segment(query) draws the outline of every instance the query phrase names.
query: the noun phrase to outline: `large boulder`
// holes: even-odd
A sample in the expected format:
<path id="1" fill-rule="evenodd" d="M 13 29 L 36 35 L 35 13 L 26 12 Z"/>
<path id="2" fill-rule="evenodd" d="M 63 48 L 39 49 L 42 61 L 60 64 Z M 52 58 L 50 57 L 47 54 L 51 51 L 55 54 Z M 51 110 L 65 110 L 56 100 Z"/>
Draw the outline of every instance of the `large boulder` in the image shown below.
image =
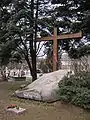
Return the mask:
<path id="1" fill-rule="evenodd" d="M 58 83 L 64 76 L 65 75 L 66 75 L 69 70 L 59 70 L 54 72 L 46 74 L 45 74 L 32 83 L 28 85 L 25 89 L 20 91 L 18 90 L 15 92 L 18 97 L 23 98 L 35 100 L 50 102 L 56 101 L 57 100 L 56 93 L 57 89 L 58 91 Z"/>

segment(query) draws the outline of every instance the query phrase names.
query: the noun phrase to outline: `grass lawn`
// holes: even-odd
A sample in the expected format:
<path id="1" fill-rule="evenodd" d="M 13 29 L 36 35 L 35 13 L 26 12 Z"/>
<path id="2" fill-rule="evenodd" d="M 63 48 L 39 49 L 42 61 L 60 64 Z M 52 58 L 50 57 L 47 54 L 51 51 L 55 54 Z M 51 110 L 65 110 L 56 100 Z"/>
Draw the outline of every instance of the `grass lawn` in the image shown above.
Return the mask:
<path id="1" fill-rule="evenodd" d="M 60 102 L 50 103 L 52 104 L 38 102 L 27 100 L 21 99 L 14 97 L 12 97 L 12 95 L 13 91 L 14 91 L 20 87 L 20 85 L 25 83 L 24 81 L 20 82 L 21 81 L 17 82 L 13 82 L 11 83 L 9 82 L 10 83 L 4 82 L 0 83 L 0 120 L 90 120 L 90 112 L 87 111 L 77 107 L 70 105 L 61 104 Z M 22 114 L 18 115 L 16 115 L 12 113 L 6 112 L 5 108 L 9 105 L 11 104 L 16 104 L 20 106 L 21 107 L 26 108 L 26 112 Z"/>

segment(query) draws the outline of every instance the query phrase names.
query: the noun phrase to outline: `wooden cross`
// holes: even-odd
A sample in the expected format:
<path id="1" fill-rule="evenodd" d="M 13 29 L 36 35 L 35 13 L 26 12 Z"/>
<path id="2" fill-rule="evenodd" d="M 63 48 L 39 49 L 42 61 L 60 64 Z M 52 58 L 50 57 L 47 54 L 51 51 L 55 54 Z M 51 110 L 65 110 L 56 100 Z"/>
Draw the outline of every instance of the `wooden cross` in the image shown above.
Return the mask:
<path id="1" fill-rule="evenodd" d="M 55 35 L 46 37 L 42 37 L 36 40 L 39 42 L 40 41 L 49 41 L 53 40 L 53 71 L 55 71 L 58 69 L 57 65 L 58 67 L 57 63 L 58 59 L 58 40 L 64 40 L 68 39 L 66 40 L 71 39 L 75 39 L 82 38 L 82 32 L 81 31 L 77 33 L 73 33 L 60 35 L 57 35 L 57 28 L 54 28 L 54 34 Z"/>

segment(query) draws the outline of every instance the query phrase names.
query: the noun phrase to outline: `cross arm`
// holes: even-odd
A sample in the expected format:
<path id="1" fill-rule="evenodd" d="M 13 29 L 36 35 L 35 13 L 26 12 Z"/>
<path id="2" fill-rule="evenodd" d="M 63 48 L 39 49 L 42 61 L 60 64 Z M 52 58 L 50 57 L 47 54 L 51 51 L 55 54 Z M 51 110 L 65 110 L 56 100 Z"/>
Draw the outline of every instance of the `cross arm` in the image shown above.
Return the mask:
<path id="1" fill-rule="evenodd" d="M 82 32 L 81 31 L 77 33 L 71 33 L 59 35 L 56 36 L 58 40 L 71 39 L 72 39 L 82 38 Z M 37 38 L 37 42 L 43 41 L 47 41 L 54 40 L 54 36 L 49 36 L 45 37 Z"/>
<path id="2" fill-rule="evenodd" d="M 82 32 L 81 31 L 77 33 L 64 34 L 56 36 L 58 37 L 56 38 L 60 40 L 69 39 L 73 39 L 82 38 Z"/>

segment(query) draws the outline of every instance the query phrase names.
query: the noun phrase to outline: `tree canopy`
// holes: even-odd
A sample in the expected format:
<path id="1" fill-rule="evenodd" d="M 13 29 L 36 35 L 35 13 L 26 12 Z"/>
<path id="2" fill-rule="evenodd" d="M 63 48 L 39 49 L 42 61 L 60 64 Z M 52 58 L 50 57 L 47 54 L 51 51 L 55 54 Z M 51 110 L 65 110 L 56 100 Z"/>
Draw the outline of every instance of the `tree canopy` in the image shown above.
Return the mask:
<path id="1" fill-rule="evenodd" d="M 36 57 L 39 46 L 38 48 L 36 44 L 37 32 L 38 32 L 42 35 L 40 36 L 45 36 L 49 34 L 52 35 L 53 33 L 53 27 L 57 27 L 58 29 L 58 34 L 70 32 L 77 32 L 81 30 L 82 30 L 85 35 L 90 32 L 90 7 L 89 9 L 90 1 L 88 0 L 69 0 L 71 1 L 65 0 L 1 0 L 0 3 L 0 58 L 1 64 L 7 64 L 14 51 L 18 51 L 22 58 L 23 56 L 27 62 L 28 65 L 34 80 L 35 79 L 37 78 L 36 71 Z M 80 46 L 81 44 L 80 40 L 72 43 L 70 39 L 68 43 L 66 40 L 64 40 L 60 42 L 61 47 L 66 50 L 70 52 L 71 45 L 72 46 L 76 46 L 72 44 L 74 44 L 78 43 Z M 48 50 L 50 50 L 50 48 L 48 49 L 47 47 L 46 53 L 49 54 Z M 48 45 L 48 43 L 46 43 L 46 48 Z M 50 46 L 52 46 L 52 43 L 50 43 Z"/>
<path id="2" fill-rule="evenodd" d="M 90 34 L 90 7 L 89 9 L 90 1 L 88 0 L 68 0 L 70 1 L 66 0 L 52 0 L 52 4 L 54 7 L 53 12 L 51 12 L 52 16 L 51 18 L 53 22 L 53 25 L 51 26 L 56 26 L 60 29 L 58 29 L 58 34 L 67 33 L 77 32 L 82 31 L 84 36 L 86 36 L 85 40 L 86 39 L 89 39 L 85 41 L 89 41 L 90 39 L 88 38 L 88 34 Z M 80 56 L 83 56 L 83 55 L 82 51 L 79 53 L 77 49 L 82 50 L 82 48 L 82 46 L 84 51 L 86 47 L 86 46 L 84 47 L 85 44 L 83 44 L 85 43 L 81 41 L 83 40 L 77 39 L 79 40 L 72 39 L 74 40 L 69 39 L 71 40 L 63 40 L 59 42 L 61 43 L 59 43 L 62 49 L 67 51 L 68 52 L 70 57 L 72 58 L 76 58 Z M 48 48 L 48 44 L 46 44 L 47 50 Z M 84 52 L 84 56 L 85 55 L 86 52 Z M 89 48 L 88 46 L 87 48 Z M 50 54 L 49 56 L 51 56 Z"/>

